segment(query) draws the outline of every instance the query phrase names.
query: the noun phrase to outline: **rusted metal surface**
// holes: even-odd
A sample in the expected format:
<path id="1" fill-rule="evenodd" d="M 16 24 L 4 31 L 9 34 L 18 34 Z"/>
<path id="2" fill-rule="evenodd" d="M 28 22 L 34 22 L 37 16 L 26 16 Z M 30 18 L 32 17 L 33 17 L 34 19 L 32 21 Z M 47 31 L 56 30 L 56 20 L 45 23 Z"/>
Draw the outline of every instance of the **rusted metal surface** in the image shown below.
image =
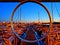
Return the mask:
<path id="1" fill-rule="evenodd" d="M 12 36 L 9 38 L 8 39 L 5 39 L 6 42 L 4 42 L 4 45 L 6 44 L 6 42 L 7 42 L 8 45 L 9 45 L 10 42 L 11 44 L 13 44 L 11 43 L 14 40 L 14 37 Z M 0 45 L 3 45 L 3 42 L 0 43 Z M 9 43 L 8 42 L 9 42 Z"/>

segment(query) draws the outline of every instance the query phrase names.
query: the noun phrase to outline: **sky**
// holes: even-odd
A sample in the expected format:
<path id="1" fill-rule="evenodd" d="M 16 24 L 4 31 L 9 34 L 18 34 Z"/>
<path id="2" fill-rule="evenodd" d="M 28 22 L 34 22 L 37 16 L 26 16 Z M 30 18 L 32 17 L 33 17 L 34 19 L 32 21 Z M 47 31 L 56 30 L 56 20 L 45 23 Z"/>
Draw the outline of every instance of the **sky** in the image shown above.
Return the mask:
<path id="1" fill-rule="evenodd" d="M 41 22 L 48 22 L 49 21 L 49 17 L 46 11 L 45 11 L 45 9 L 41 6 L 35 3 L 29 2 L 22 5 L 17 9 L 16 12 L 14 13 L 14 18 L 13 18 L 13 21 L 20 21 L 20 14 L 21 14 L 21 21 L 23 21 L 23 22 L 37 22 L 38 21 L 38 17 L 39 17 L 39 21 L 41 21 Z M 10 18 L 14 9 L 20 2 L 0 2 L 0 20 L 2 23 L 3 21 L 8 21 L 9 22 L 10 21 Z M 55 22 L 60 22 L 60 17 L 59 16 L 60 16 L 60 6 L 59 6 L 60 5 L 60 2 L 40 2 L 43 4 L 48 8 L 48 10 L 49 10 L 52 17 L 52 8 L 51 7 L 52 5 L 51 4 L 53 4 L 53 19 Z M 59 12 L 59 15 L 56 9 L 57 8 Z M 21 11 L 20 11 L 21 8 Z M 40 15 L 38 16 L 38 15 Z"/>

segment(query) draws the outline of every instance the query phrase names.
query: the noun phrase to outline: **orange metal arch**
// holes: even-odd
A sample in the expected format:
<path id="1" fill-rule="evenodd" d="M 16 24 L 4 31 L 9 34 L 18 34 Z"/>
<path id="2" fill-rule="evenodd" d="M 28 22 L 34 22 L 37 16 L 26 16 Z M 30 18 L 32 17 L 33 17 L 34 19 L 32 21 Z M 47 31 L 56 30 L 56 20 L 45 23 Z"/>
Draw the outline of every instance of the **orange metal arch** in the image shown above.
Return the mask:
<path id="1" fill-rule="evenodd" d="M 36 1 L 23 1 L 19 4 L 17 5 L 13 11 L 12 15 L 10 19 L 11 27 L 14 32 L 13 24 L 13 20 L 14 14 L 18 7 L 25 3 L 29 2 L 33 2 L 38 4 L 42 6 L 46 11 L 48 14 L 50 21 L 50 28 L 49 28 L 51 32 L 52 24 L 52 19 L 50 13 L 46 7 L 40 2 L 35 0 Z M 43 39 L 42 37 L 41 41 Z M 15 34 L 17 35 L 16 32 Z M 29 40 L 29 42 L 30 42 L 30 41 Z M 32 40 L 32 42 L 33 42 L 33 41 Z M 36 42 L 36 41 L 35 40 L 35 42 Z"/>

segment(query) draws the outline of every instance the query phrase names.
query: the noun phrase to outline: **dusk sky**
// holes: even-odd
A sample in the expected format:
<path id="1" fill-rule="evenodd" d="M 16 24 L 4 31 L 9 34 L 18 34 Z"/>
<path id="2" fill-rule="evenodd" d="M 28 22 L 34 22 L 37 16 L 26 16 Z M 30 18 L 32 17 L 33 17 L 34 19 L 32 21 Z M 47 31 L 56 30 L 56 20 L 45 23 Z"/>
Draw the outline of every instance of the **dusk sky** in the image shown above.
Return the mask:
<path id="1" fill-rule="evenodd" d="M 14 15 L 14 21 L 16 21 L 20 19 L 18 18 L 20 14 L 20 9 L 21 7 L 21 20 L 24 21 L 28 22 L 35 21 L 37 22 L 38 20 L 38 14 L 39 16 L 40 21 L 44 22 L 49 21 L 49 18 L 47 13 L 44 8 L 39 5 L 35 3 L 29 2 L 30 3 L 23 4 L 20 8 L 18 8 Z M 0 2 L 0 21 L 10 21 L 10 18 L 14 9 L 19 3 L 20 2 Z M 59 18 L 60 14 L 60 2 L 53 2 L 53 15 L 54 21 L 56 21 L 60 22 L 60 16 Z M 52 15 L 51 2 L 42 2 L 48 9 L 49 10 L 51 15 Z M 56 9 L 56 6 L 59 12 L 59 15 Z"/>

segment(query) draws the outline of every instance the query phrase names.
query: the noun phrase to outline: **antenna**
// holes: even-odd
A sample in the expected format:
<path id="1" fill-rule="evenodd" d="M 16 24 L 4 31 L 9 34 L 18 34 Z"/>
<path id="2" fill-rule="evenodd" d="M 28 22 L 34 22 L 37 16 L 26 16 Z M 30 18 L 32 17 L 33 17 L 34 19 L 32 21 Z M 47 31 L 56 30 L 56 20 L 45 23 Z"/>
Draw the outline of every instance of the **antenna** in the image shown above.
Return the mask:
<path id="1" fill-rule="evenodd" d="M 54 18 L 53 15 L 54 17 L 53 12 L 53 2 L 51 2 L 51 6 L 52 12 L 52 20 L 54 23 Z"/>
<path id="2" fill-rule="evenodd" d="M 39 12 L 38 13 L 38 23 L 40 23 L 40 19 Z"/>
<path id="3" fill-rule="evenodd" d="M 21 21 L 21 6 L 20 8 L 20 23 Z"/>

